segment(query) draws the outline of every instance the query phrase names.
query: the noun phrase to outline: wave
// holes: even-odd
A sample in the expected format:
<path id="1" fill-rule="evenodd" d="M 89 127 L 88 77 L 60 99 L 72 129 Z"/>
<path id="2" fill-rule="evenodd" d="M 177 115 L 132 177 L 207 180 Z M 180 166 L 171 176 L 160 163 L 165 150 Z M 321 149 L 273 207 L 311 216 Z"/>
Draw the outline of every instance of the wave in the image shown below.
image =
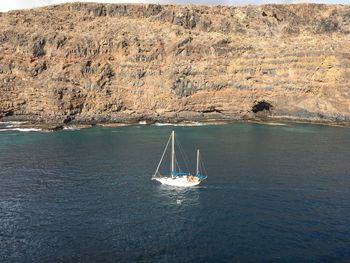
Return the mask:
<path id="1" fill-rule="evenodd" d="M 17 124 L 24 124 L 28 122 L 26 121 L 3 121 L 5 122 L 0 122 L 0 126 L 2 124 L 7 125 L 8 124 L 13 125 L 11 124 L 17 125 L 15 124 L 19 125 Z"/>
<path id="2" fill-rule="evenodd" d="M 44 130 L 37 128 L 3 128 L 5 129 L 0 129 L 0 132 L 11 131 L 29 132 L 41 132 Z"/>
<path id="3" fill-rule="evenodd" d="M 81 130 L 81 128 L 73 127 L 64 127 L 63 130 L 71 130 L 69 131 Z"/>
<path id="4" fill-rule="evenodd" d="M 159 126 L 200 126 L 211 125 L 211 123 L 192 122 L 176 123 L 159 123 L 157 122 L 152 125 Z"/>
<path id="5" fill-rule="evenodd" d="M 265 123 L 262 123 L 266 125 L 277 126 L 285 126 L 288 124 L 282 123 L 269 122 Z"/>

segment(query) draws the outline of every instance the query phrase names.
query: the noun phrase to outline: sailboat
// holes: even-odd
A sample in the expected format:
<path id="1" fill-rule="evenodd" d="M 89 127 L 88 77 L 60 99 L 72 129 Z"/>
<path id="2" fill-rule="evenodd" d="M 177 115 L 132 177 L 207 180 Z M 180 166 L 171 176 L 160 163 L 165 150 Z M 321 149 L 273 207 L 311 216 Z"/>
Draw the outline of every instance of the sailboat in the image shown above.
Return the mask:
<path id="1" fill-rule="evenodd" d="M 152 175 L 152 180 L 156 180 L 162 184 L 174 186 L 185 187 L 189 187 L 198 185 L 208 177 L 201 173 L 200 170 L 202 162 L 200 160 L 200 152 L 201 151 L 197 150 L 197 156 L 196 173 L 192 174 L 189 172 L 185 172 L 181 171 L 180 167 L 177 167 L 178 165 L 176 157 L 175 148 L 175 133 L 176 132 L 172 131 L 162 155 L 161 159 L 153 176 Z M 159 171 L 161 165 L 163 161 L 165 154 L 170 143 L 171 140 L 171 156 L 170 175 L 161 175 Z"/>

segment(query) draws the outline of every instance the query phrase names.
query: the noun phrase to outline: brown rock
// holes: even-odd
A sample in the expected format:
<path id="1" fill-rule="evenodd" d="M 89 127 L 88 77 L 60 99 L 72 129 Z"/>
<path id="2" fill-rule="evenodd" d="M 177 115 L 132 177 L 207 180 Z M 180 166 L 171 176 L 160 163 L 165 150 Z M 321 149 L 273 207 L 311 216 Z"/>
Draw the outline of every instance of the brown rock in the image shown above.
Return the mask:
<path id="1" fill-rule="evenodd" d="M 4 13 L 0 17 L 0 118 L 10 118 L 51 123 L 87 122 L 91 123 L 108 122 L 168 121 L 211 119 L 270 118 L 287 118 L 317 121 L 329 121 L 350 122 L 350 5 L 317 5 L 313 4 L 248 6 L 244 7 L 100 4 L 76 3 Z M 256 106 L 265 102 L 271 106 L 267 109 Z"/>

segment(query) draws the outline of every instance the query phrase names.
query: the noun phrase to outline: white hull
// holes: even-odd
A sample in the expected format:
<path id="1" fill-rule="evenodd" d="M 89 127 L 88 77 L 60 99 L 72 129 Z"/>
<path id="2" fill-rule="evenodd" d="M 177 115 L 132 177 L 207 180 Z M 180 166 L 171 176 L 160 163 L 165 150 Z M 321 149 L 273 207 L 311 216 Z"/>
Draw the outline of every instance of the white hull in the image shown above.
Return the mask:
<path id="1" fill-rule="evenodd" d="M 173 186 L 182 187 L 190 187 L 194 186 L 199 185 L 201 181 L 199 180 L 194 182 L 188 181 L 187 177 L 185 176 L 181 176 L 183 177 L 176 177 L 172 178 L 170 177 L 166 177 L 152 178 L 155 180 L 161 183 L 161 184 Z"/>

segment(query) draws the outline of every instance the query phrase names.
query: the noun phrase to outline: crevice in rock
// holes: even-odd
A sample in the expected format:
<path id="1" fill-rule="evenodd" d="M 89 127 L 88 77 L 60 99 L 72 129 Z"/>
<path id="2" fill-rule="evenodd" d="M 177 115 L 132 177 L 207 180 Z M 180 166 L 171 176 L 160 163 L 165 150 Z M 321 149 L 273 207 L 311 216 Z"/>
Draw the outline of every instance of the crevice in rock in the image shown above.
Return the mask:
<path id="1" fill-rule="evenodd" d="M 5 111 L 4 116 L 6 117 L 14 115 L 14 111 L 11 109 L 12 110 Z"/>
<path id="2" fill-rule="evenodd" d="M 264 101 L 259 101 L 254 104 L 251 110 L 253 113 L 257 113 L 263 111 L 270 111 L 273 107 L 274 106 L 270 103 L 263 100 Z"/>
<path id="3" fill-rule="evenodd" d="M 1 111 L 0 109 L 0 119 L 4 117 L 14 116 L 12 115 L 14 115 L 14 111 L 12 109 L 10 110 Z"/>
<path id="4" fill-rule="evenodd" d="M 283 19 L 279 18 L 276 13 L 273 13 L 273 17 L 279 22 L 283 21 Z"/>
<path id="5" fill-rule="evenodd" d="M 214 107 L 211 107 L 209 108 L 200 112 L 205 113 L 215 113 L 213 112 L 218 113 L 222 113 L 222 110 L 220 110 Z"/>
<path id="6" fill-rule="evenodd" d="M 68 124 L 69 123 L 73 120 L 74 120 L 74 116 L 69 116 L 69 115 L 65 117 L 63 121 L 64 124 Z"/>

